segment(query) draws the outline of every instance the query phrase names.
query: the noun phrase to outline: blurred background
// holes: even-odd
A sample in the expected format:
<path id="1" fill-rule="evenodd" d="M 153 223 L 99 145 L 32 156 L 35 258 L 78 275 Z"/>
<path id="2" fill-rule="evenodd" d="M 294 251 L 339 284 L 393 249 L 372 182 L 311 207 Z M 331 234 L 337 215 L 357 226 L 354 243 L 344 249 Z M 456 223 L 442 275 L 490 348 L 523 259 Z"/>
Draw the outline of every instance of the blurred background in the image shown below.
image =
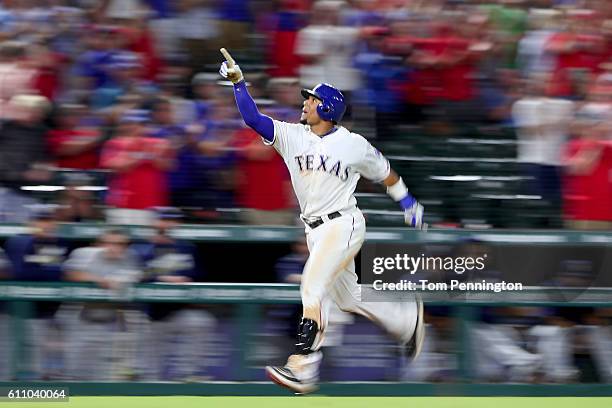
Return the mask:
<path id="1" fill-rule="evenodd" d="M 403 214 L 379 186 L 363 181 L 358 185 L 357 201 L 378 238 L 424 246 L 428 254 L 458 254 L 484 249 L 498 256 L 497 270 L 519 268 L 542 277 L 542 286 L 583 288 L 612 275 L 612 2 L 601 0 L 359 0 L 348 1 L 268 0 L 0 0 L 0 278 L 10 282 L 0 283 L 0 380 L 151 381 L 263 380 L 261 365 L 282 361 L 290 350 L 299 313 L 295 289 L 281 306 L 276 298 L 263 296 L 256 308 L 246 303 L 250 295 L 216 306 L 210 300 L 225 293 L 210 282 L 298 284 L 307 254 L 295 200 L 282 159 L 241 122 L 230 85 L 219 78 L 220 47 L 226 47 L 240 65 L 261 110 L 276 119 L 296 122 L 301 109 L 300 88 L 326 81 L 343 90 L 351 105 L 343 125 L 367 138 L 384 153 L 426 210 L 425 219 L 434 229 L 459 233 L 424 237 L 390 228 L 402 226 Z M 402 360 L 397 347 L 369 322 L 336 311 L 323 374 L 323 380 L 443 382 L 461 381 L 547 383 L 612 382 L 612 296 L 603 287 L 604 301 L 597 303 L 506 304 L 461 308 L 443 303 L 428 307 L 428 335 L 423 356 L 414 365 Z M 178 295 L 151 293 L 138 301 L 120 294 L 146 283 L 181 291 L 191 303 L 168 303 Z M 486 231 L 485 238 L 469 239 L 469 231 Z"/>

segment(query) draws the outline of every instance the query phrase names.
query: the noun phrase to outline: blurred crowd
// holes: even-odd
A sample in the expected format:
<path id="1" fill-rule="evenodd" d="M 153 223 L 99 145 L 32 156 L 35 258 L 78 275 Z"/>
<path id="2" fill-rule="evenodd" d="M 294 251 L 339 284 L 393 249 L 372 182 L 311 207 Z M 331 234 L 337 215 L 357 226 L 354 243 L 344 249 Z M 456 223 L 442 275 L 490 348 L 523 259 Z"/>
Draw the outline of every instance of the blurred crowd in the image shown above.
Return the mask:
<path id="1" fill-rule="evenodd" d="M 84 304 L 52 302 L 35 302 L 21 314 L 0 301 L 0 378 L 5 378 L 12 371 L 21 379 L 72 378 L 87 380 L 126 376 L 138 369 L 141 378 L 162 378 L 162 367 L 169 359 L 180 360 L 175 376 L 184 380 L 197 373 L 194 367 L 203 360 L 210 333 L 208 326 L 212 318 L 208 312 L 187 304 L 166 303 L 125 305 L 93 302 Z M 194 244 L 173 238 L 170 233 L 181 222 L 182 214 L 173 207 L 157 207 L 152 225 L 156 231 L 146 239 L 133 241 L 128 233 L 121 229 L 107 229 L 91 244 L 70 242 L 57 236 L 57 224 L 51 207 L 37 207 L 31 226 L 31 233 L 10 236 L 0 254 L 0 279 L 10 279 L 25 282 L 60 282 L 91 283 L 97 287 L 120 293 L 136 283 L 170 283 L 179 284 L 203 281 L 205 270 Z M 11 343 L 18 332 L 22 335 L 20 342 L 25 351 L 11 371 Z M 8 331 L 9 317 L 8 311 L 14 318 L 20 316 L 22 326 Z M 179 347 L 176 343 L 176 337 L 181 338 Z M 176 348 L 180 351 L 175 354 L 170 353 Z"/>
<path id="2" fill-rule="evenodd" d="M 241 64 L 261 109 L 276 119 L 297 121 L 300 103 L 299 88 L 326 81 L 342 89 L 352 103 L 346 125 L 381 143 L 391 140 L 411 144 L 403 135 L 407 127 L 432 136 L 459 134 L 466 126 L 515 128 L 520 177 L 528 180 L 521 194 L 538 197 L 559 215 L 562 211 L 568 227 L 609 229 L 612 221 L 612 197 L 610 132 L 612 93 L 612 4 L 603 0 L 363 0 L 341 1 L 280 0 L 98 0 L 1 0 L 0 9 L 0 221 L 24 222 L 31 216 L 28 206 L 42 200 L 62 203 L 65 221 L 101 219 L 119 223 L 150 224 L 154 206 L 172 205 L 191 210 L 197 222 L 218 222 L 224 210 L 240 209 L 240 221 L 252 224 L 291 224 L 295 218 L 295 203 L 282 160 L 240 121 L 229 84 L 220 82 L 216 70 L 221 59 L 218 48 L 225 45 Z M 57 180 L 57 168 L 100 172 L 102 185 L 92 186 L 90 176 Z"/>

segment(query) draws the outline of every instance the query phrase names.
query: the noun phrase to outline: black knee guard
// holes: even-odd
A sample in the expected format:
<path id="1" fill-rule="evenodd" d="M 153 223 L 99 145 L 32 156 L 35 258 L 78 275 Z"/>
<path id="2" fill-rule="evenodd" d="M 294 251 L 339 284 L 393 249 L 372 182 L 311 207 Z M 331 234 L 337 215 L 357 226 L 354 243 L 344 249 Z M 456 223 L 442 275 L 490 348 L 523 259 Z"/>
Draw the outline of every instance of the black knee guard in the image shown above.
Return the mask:
<path id="1" fill-rule="evenodd" d="M 296 348 L 296 354 L 300 354 L 304 355 L 309 354 L 314 343 L 319 330 L 317 322 L 311 319 L 302 318 L 299 324 L 298 329 Z"/>

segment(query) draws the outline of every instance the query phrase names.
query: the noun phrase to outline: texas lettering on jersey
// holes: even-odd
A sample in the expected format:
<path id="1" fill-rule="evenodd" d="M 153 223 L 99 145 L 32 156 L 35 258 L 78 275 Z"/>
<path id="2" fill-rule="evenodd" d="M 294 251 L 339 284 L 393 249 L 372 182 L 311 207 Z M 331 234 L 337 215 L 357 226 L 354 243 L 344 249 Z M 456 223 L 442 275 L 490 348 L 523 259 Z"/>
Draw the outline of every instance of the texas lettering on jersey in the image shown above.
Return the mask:
<path id="1" fill-rule="evenodd" d="M 339 126 L 333 131 L 322 137 L 315 134 L 305 125 L 290 123 L 274 120 L 274 140 L 270 142 L 264 139 L 264 143 L 273 146 L 282 157 L 289 171 L 293 187 L 300 206 L 302 217 L 307 218 L 319 217 L 337 211 L 348 211 L 356 207 L 356 200 L 353 194 L 358 181 L 362 176 L 372 181 L 379 182 L 385 179 L 390 172 L 389 161 L 363 137 Z"/>
<path id="2" fill-rule="evenodd" d="M 295 156 L 294 158 L 301 172 L 310 171 L 322 171 L 332 175 L 334 175 L 344 182 L 348 180 L 350 171 L 351 170 L 350 166 L 342 166 L 342 162 L 339 160 L 334 160 L 329 157 L 331 156 L 308 154 L 306 155 Z"/>

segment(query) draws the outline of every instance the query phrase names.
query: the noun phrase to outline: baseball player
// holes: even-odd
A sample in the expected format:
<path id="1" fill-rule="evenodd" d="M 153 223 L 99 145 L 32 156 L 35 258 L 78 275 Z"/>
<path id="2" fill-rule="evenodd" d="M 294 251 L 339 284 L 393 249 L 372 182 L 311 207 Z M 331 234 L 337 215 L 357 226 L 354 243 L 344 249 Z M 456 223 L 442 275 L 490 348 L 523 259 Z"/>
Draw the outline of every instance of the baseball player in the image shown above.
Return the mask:
<path id="1" fill-rule="evenodd" d="M 233 83 L 237 105 L 244 121 L 262 137 L 264 144 L 274 147 L 286 163 L 301 210 L 301 218 L 305 225 L 309 255 L 303 274 L 300 288 L 303 307 L 303 315 L 298 327 L 296 349 L 284 367 L 266 367 L 267 374 L 273 381 L 298 393 L 308 393 L 316 390 L 322 355 L 320 351 L 328 321 L 328 308 L 332 301 L 342 310 L 362 315 L 383 327 L 404 346 L 409 357 L 415 358 L 421 350 L 424 335 L 423 306 L 420 300 L 409 302 L 362 302 L 353 260 L 363 244 L 365 235 L 365 221 L 353 195 L 360 176 L 386 185 L 388 194 L 404 209 L 406 223 L 421 230 L 424 208 L 409 193 L 403 181 L 390 167 L 388 160 L 364 138 L 339 125 L 346 109 L 345 99 L 341 92 L 329 84 L 319 84 L 311 90 L 302 90 L 304 101 L 299 125 L 283 122 L 261 114 L 249 93 L 240 68 L 225 49 L 220 49 L 225 59 L 220 68 L 220 75 Z"/>

